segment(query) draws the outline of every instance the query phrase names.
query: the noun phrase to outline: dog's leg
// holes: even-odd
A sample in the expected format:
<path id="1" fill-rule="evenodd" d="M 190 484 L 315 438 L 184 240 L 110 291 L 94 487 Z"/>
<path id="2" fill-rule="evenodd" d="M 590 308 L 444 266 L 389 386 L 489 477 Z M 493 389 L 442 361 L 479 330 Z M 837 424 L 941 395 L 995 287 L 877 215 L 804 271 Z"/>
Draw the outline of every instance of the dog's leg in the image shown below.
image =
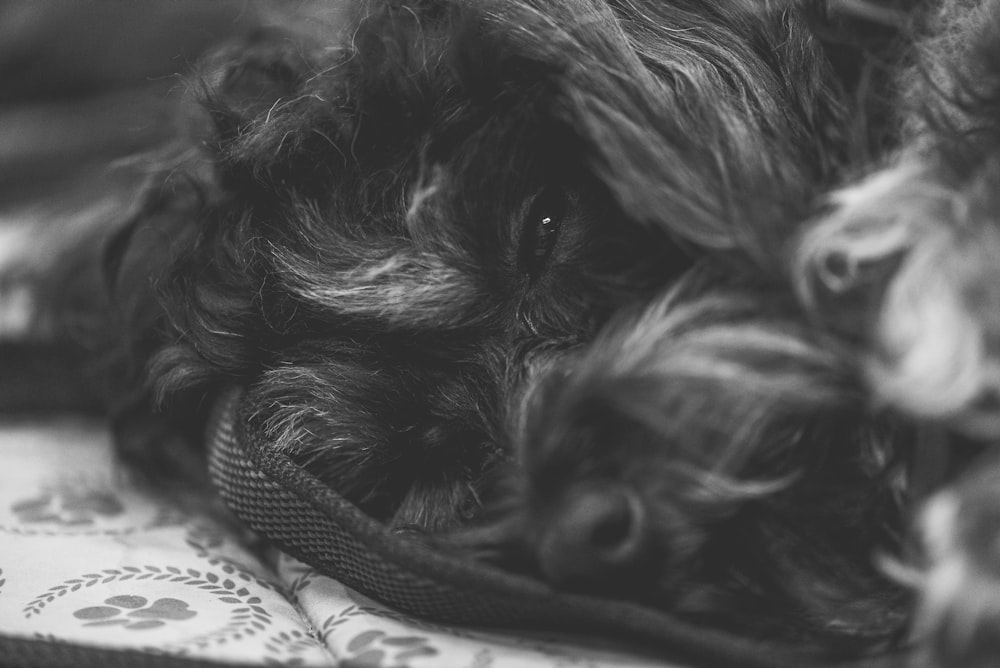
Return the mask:
<path id="1" fill-rule="evenodd" d="M 991 438 L 1000 434 L 1000 263 L 1000 218 L 1000 3 L 950 2 L 935 19 L 938 31 L 923 44 L 923 64 L 907 74 L 910 137 L 905 149 L 890 166 L 833 195 L 831 212 L 807 232 L 799 248 L 797 280 L 815 312 L 841 334 L 861 345 L 866 373 L 878 399 L 909 414 L 938 421 L 973 436 Z"/>
<path id="2" fill-rule="evenodd" d="M 834 328 L 861 343 L 867 376 L 878 399 L 915 416 L 943 421 L 973 436 L 995 436 L 1000 430 L 1000 317 L 1000 268 L 994 259 L 1000 256 L 1000 230 L 994 220 L 1000 164 L 986 165 L 969 180 L 957 185 L 942 180 L 935 166 L 919 156 L 909 156 L 857 186 L 837 193 L 834 213 L 809 232 L 802 247 L 803 261 L 824 294 L 815 303 L 834 297 L 839 306 L 821 308 L 820 314 L 835 314 Z"/>
<path id="3" fill-rule="evenodd" d="M 1000 463 L 994 456 L 978 470 L 965 477 L 957 484 L 931 497 L 920 516 L 920 528 L 928 560 L 920 581 L 922 595 L 915 623 L 917 636 L 923 640 L 918 663 L 923 666 L 977 668 L 995 666 L 1000 655 L 1000 511 Z"/>
<path id="4" fill-rule="evenodd" d="M 942 426 L 955 453 L 959 438 L 989 448 L 1000 433 L 1000 74 L 1000 4 L 994 0 L 944 2 L 930 18 L 931 32 L 918 47 L 917 65 L 903 77 L 906 145 L 893 164 L 833 196 L 831 211 L 806 233 L 799 250 L 798 281 L 814 313 L 855 348 L 876 399 L 918 420 Z M 931 666 L 996 666 L 1000 648 L 1000 527 L 1000 463 L 993 457 L 972 464 L 973 474 L 932 497 L 923 515 L 922 527 L 929 560 L 926 577 L 918 583 L 921 599 L 917 621 L 917 637 L 925 643 L 920 661 Z"/>

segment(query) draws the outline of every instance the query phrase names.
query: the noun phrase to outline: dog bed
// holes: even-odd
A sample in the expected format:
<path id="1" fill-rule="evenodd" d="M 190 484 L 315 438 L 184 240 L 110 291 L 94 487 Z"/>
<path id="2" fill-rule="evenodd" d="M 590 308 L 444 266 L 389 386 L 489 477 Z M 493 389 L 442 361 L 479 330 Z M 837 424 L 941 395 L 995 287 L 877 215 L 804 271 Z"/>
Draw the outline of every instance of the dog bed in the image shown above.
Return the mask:
<path id="1" fill-rule="evenodd" d="M 441 623 L 574 633 L 631 641 L 696 665 L 753 667 L 854 666 L 891 666 L 893 659 L 850 661 L 808 654 L 771 643 L 756 642 L 692 626 L 659 611 L 630 603 L 558 592 L 539 582 L 439 553 L 419 541 L 390 532 L 253 433 L 241 412 L 239 391 L 232 391 L 220 401 L 210 431 L 212 477 L 230 508 L 253 529 L 276 543 L 285 552 L 357 590 L 415 616 Z"/>
<path id="2" fill-rule="evenodd" d="M 282 550 L 262 549 L 246 532 L 211 513 L 137 487 L 115 464 L 110 436 L 104 423 L 79 418 L 5 419 L 0 427 L 0 665 L 72 666 L 339 666 L 344 668 L 433 667 L 479 668 L 721 665 L 776 666 L 838 665 L 834 662 L 693 628 L 652 610 L 624 603 L 556 593 L 539 583 L 451 558 L 389 532 L 242 428 L 237 391 L 221 400 L 212 428 L 212 472 L 224 497 L 241 518 Z"/>
<path id="3" fill-rule="evenodd" d="M 219 519 L 221 515 L 157 496 L 132 482 L 115 464 L 110 436 L 103 422 L 49 415 L 31 420 L 6 418 L 0 423 L 0 666 L 283 666 L 362 668 L 464 668 L 649 667 L 670 665 L 650 654 L 609 650 L 574 641 L 459 627 L 420 619 L 365 595 L 305 563 L 273 549 L 263 549 L 240 528 Z M 288 533 L 314 538 L 318 550 L 327 538 L 324 531 L 290 515 L 286 518 Z M 358 537 L 358 545 L 372 544 L 372 573 L 387 573 L 390 562 L 373 534 Z M 486 599 L 476 609 L 483 622 L 490 603 Z M 224 424 L 219 433 L 223 441 L 232 431 Z M 266 478 L 255 477 L 263 494 Z M 398 580 L 389 588 L 406 589 Z"/>

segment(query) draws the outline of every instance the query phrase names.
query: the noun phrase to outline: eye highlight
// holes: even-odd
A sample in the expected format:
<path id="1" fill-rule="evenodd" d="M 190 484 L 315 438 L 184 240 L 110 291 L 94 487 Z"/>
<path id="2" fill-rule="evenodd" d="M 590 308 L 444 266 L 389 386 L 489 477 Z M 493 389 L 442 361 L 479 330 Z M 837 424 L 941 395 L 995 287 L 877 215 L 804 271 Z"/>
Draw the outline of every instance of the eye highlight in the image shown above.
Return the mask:
<path id="1" fill-rule="evenodd" d="M 522 269 L 532 277 L 539 275 L 544 269 L 551 255 L 568 208 L 568 196 L 562 188 L 546 187 L 535 196 L 525 217 L 520 238 L 519 262 Z"/>

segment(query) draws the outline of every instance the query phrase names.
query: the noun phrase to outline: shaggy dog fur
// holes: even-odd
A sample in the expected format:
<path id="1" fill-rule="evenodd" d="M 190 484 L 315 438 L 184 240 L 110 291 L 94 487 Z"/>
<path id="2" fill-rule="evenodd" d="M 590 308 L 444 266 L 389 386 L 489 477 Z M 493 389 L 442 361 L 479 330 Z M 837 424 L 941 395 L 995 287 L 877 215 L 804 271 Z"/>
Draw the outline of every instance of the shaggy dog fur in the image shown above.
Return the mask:
<path id="1" fill-rule="evenodd" d="M 998 355 L 1000 280 L 995 259 L 1000 252 L 996 201 L 1000 187 L 1000 4 L 994 0 L 954 0 L 935 4 L 926 11 L 914 64 L 900 73 L 899 107 L 904 135 L 902 147 L 881 169 L 831 196 L 831 210 L 806 232 L 797 254 L 796 280 L 816 322 L 831 331 L 860 366 L 876 401 L 918 421 L 930 435 L 922 457 L 931 488 L 956 479 L 927 503 L 921 521 L 927 560 L 924 572 L 912 578 L 922 593 L 916 631 L 929 639 L 925 659 L 930 666 L 995 666 L 998 653 L 997 540 L 998 470 L 995 454 L 981 452 L 1000 436 L 1000 369 Z"/>
<path id="2" fill-rule="evenodd" d="M 851 165 L 881 143 L 854 122 L 865 70 L 815 36 L 828 23 L 820 4 L 719 0 L 602 0 L 360 1 L 320 7 L 305 27 L 264 29 L 208 58 L 195 86 L 189 141 L 179 143 L 137 214 L 102 250 L 113 292 L 91 337 L 105 343 L 112 403 L 127 455 L 157 469 L 181 447 L 172 435 L 196 429 L 212 395 L 225 385 L 244 385 L 255 426 L 331 486 L 389 525 L 571 589 L 632 598 L 716 627 L 854 652 L 886 647 L 905 629 L 910 597 L 874 564 L 877 552 L 900 556 L 916 451 L 914 421 L 871 405 L 867 379 L 888 398 L 920 390 L 885 366 L 865 375 L 838 327 L 807 316 L 792 289 L 790 246 L 823 193 L 847 180 Z M 835 239 L 854 234 L 852 206 L 865 199 L 863 185 L 807 234 L 795 270 L 839 295 L 860 275 Z M 167 407 L 154 419 L 147 412 L 153 398 Z M 902 237 L 887 227 L 878 249 Z M 955 396 L 955 417 L 971 407 Z"/>

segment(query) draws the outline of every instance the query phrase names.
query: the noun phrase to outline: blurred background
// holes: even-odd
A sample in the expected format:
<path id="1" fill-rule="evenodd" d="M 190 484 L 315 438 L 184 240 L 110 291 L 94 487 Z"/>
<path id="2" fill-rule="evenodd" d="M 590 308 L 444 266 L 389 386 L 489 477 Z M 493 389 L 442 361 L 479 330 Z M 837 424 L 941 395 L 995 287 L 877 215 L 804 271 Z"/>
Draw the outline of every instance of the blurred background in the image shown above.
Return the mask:
<path id="1" fill-rule="evenodd" d="M 33 202 L 43 195 L 67 195 L 66 189 L 80 189 L 88 168 L 98 168 L 115 158 L 134 154 L 157 144 L 170 132 L 172 107 L 180 86 L 176 74 L 185 72 L 207 47 L 252 28 L 257 17 L 247 0 L 148 0 L 130 1 L 0 0 L 0 211 Z"/>
<path id="2" fill-rule="evenodd" d="M 46 309 L 59 300 L 86 302 L 99 292 L 82 256 L 100 245 L 96 241 L 128 217 L 140 186 L 156 163 L 155 156 L 177 138 L 183 118 L 177 106 L 185 91 L 182 78 L 206 49 L 250 31 L 259 24 L 258 5 L 247 0 L 0 0 L 0 382 L 0 411 L 41 405 L 76 404 L 90 392 L 73 369 L 78 357 L 71 347 L 55 345 L 54 327 L 49 326 Z M 71 276 L 55 296 L 45 285 L 48 276 Z"/>

